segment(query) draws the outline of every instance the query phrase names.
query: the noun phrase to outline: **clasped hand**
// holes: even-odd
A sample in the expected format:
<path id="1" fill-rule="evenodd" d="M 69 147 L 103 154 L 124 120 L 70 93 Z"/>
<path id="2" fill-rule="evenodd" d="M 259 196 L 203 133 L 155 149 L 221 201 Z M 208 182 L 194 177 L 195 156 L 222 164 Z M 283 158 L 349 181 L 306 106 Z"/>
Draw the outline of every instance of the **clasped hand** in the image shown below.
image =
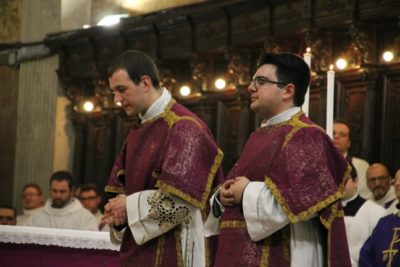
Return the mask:
<path id="1" fill-rule="evenodd" d="M 220 188 L 219 199 L 224 206 L 232 206 L 236 204 L 240 204 L 242 200 L 243 192 L 247 184 L 250 182 L 249 179 L 243 176 L 239 176 L 234 179 L 230 179 L 224 182 Z"/>
<path id="2" fill-rule="evenodd" d="M 126 196 L 124 195 L 118 195 L 117 197 L 110 199 L 104 208 L 104 214 L 101 220 L 100 224 L 101 226 L 106 224 L 110 226 L 110 227 L 114 226 L 118 226 L 126 224 L 127 220 L 126 205 Z"/>

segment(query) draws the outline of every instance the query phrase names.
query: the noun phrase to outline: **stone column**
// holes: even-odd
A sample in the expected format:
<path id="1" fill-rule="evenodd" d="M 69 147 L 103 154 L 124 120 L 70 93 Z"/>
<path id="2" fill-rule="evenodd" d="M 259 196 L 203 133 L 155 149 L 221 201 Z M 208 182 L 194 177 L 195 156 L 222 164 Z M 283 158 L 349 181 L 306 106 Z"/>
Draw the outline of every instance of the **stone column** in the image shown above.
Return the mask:
<path id="1" fill-rule="evenodd" d="M 20 210 L 22 206 L 20 198 L 22 188 L 26 183 L 34 182 L 40 185 L 46 194 L 48 191 L 48 182 L 53 169 L 55 124 L 56 112 L 57 91 L 60 87 L 56 73 L 58 66 L 58 55 L 43 59 L 22 63 L 21 62 L 19 76 L 16 141 L 14 172 L 14 181 L 13 204 Z M 42 41 L 48 33 L 60 31 L 61 19 L 61 2 L 52 0 L 24 0 L 22 12 L 21 42 L 26 43 Z"/>

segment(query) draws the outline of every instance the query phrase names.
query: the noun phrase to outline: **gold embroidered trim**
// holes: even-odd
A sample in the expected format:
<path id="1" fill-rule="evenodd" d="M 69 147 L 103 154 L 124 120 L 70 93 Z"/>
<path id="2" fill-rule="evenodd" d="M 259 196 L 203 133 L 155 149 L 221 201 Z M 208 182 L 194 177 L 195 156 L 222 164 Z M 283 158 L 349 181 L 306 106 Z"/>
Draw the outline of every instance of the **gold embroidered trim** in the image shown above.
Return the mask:
<path id="1" fill-rule="evenodd" d="M 321 223 L 325 226 L 326 229 L 330 230 L 332 223 L 334 219 L 340 217 L 344 217 L 344 211 L 342 210 L 339 211 L 338 208 L 339 203 L 334 203 L 332 206 L 330 215 L 328 219 L 326 220 L 321 217 L 320 218 Z"/>
<path id="2" fill-rule="evenodd" d="M 289 263 L 289 267 L 291 264 L 290 265 L 291 261 L 290 242 L 290 226 L 286 226 L 286 227 L 282 229 L 283 233 L 283 254 L 284 260 Z"/>
<path id="3" fill-rule="evenodd" d="M 123 169 L 121 169 L 117 171 L 116 177 L 118 177 L 122 175 L 125 175 L 125 170 Z"/>
<path id="4" fill-rule="evenodd" d="M 167 123 L 170 129 L 176 122 L 177 122 L 181 120 L 189 120 L 195 122 L 201 129 L 202 127 L 202 126 L 195 118 L 188 116 L 179 116 L 174 112 L 170 110 L 165 111 L 162 116 Z"/>
<path id="5" fill-rule="evenodd" d="M 181 227 L 177 227 L 175 231 L 176 246 L 177 256 L 177 265 L 178 267 L 182 267 L 184 266 L 183 261 L 182 248 L 181 239 L 180 234 L 181 236 L 181 231 L 182 231 Z"/>
<path id="6" fill-rule="evenodd" d="M 140 126 L 141 126 L 153 123 L 155 121 L 158 119 L 163 117 L 165 112 L 170 111 L 171 107 L 177 102 L 172 98 L 171 99 L 167 105 L 164 112 L 157 116 L 156 116 L 153 118 L 145 122 L 140 124 Z"/>
<path id="7" fill-rule="evenodd" d="M 260 267 L 265 267 L 269 266 L 269 262 L 270 248 L 270 239 L 268 236 L 265 240 L 265 241 L 262 248 L 262 255 L 260 263 Z"/>
<path id="8" fill-rule="evenodd" d="M 303 211 L 296 215 L 291 210 L 282 196 L 276 185 L 269 176 L 265 176 L 265 181 L 266 185 L 271 191 L 274 197 L 278 202 L 288 217 L 289 221 L 292 223 L 296 223 L 307 218 L 311 215 L 328 206 L 334 202 L 342 198 L 345 184 L 344 183 L 350 169 L 348 167 L 341 182 L 337 191 L 320 202 L 304 211 Z"/>
<path id="9" fill-rule="evenodd" d="M 157 180 L 156 187 L 164 191 L 164 192 L 168 192 L 177 196 L 181 198 L 196 207 L 197 207 L 202 210 L 206 207 L 206 203 L 208 199 L 211 189 L 213 180 L 218 169 L 222 161 L 223 155 L 222 151 L 218 148 L 218 152 L 214 160 L 214 162 L 210 170 L 207 180 L 206 188 L 201 201 L 199 201 L 196 199 L 176 188 L 168 184 L 161 180 Z"/>
<path id="10" fill-rule="evenodd" d="M 296 113 L 288 122 L 285 122 L 292 127 L 291 131 L 287 134 L 284 142 L 282 146 L 282 151 L 288 143 L 299 130 L 303 128 L 319 128 L 323 130 L 322 128 L 317 125 L 313 124 L 307 124 L 303 122 L 300 120 L 300 116 L 304 114 L 301 110 L 300 112 Z"/>
<path id="11" fill-rule="evenodd" d="M 164 252 L 165 241 L 165 237 L 166 236 L 162 235 L 158 238 L 157 247 L 156 255 L 155 264 L 154 266 L 157 267 L 161 266 L 163 256 Z"/>
<path id="12" fill-rule="evenodd" d="M 211 250 L 210 246 L 210 242 L 209 238 L 204 238 L 205 246 L 205 259 L 206 267 L 211 267 L 212 265 L 211 261 L 210 260 L 210 254 Z"/>
<path id="13" fill-rule="evenodd" d="M 246 228 L 246 224 L 245 221 L 233 220 L 226 220 L 228 221 L 223 221 L 220 226 L 221 229 L 226 228 Z"/>
<path id="14" fill-rule="evenodd" d="M 123 187 L 109 186 L 107 185 L 105 188 L 105 192 L 114 193 L 122 194 L 125 193 L 125 192 Z"/>

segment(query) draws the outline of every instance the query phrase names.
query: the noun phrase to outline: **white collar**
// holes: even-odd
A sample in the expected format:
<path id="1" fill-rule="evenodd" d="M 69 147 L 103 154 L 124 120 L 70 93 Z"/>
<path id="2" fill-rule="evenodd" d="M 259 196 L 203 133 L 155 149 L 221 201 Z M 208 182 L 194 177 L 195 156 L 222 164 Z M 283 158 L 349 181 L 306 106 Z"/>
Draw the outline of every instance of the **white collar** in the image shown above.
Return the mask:
<path id="1" fill-rule="evenodd" d="M 141 118 L 141 123 L 148 121 L 161 114 L 164 112 L 166 107 L 170 101 L 172 97 L 168 90 L 165 88 L 161 88 L 162 92 L 161 96 L 157 99 L 143 115 L 139 114 L 140 120 Z"/>
<path id="2" fill-rule="evenodd" d="M 261 127 L 271 126 L 288 120 L 292 118 L 291 117 L 300 111 L 302 109 L 299 107 L 292 107 L 265 121 L 266 120 L 262 121 L 260 128 Z"/>
<path id="3" fill-rule="evenodd" d="M 344 207 L 350 202 L 357 198 L 357 196 L 360 194 L 356 193 L 354 196 L 347 200 L 342 200 L 342 202 L 341 202 L 343 207 Z"/>

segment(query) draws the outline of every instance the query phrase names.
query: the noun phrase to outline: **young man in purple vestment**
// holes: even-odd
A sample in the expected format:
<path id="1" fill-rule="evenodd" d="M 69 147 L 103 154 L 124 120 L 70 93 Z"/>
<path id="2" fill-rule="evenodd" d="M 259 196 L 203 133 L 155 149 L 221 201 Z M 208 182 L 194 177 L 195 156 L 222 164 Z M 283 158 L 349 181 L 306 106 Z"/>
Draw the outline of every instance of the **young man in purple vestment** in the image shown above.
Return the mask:
<path id="1" fill-rule="evenodd" d="M 220 166 L 223 156 L 208 128 L 199 118 L 174 100 L 168 90 L 160 87 L 158 72 L 154 62 L 144 53 L 137 51 L 127 51 L 115 59 L 108 69 L 110 88 L 114 94 L 114 101 L 120 103 L 129 116 L 139 115 L 141 122 L 131 129 L 112 169 L 106 191 L 120 195 L 108 201 L 102 223 L 110 225 L 111 239 L 122 241 L 120 253 L 123 266 L 206 266 L 205 242 L 203 233 L 202 212 L 205 208 L 213 185 L 222 182 L 222 172 Z"/>
<path id="2" fill-rule="evenodd" d="M 261 58 L 255 74 L 248 88 L 251 98 L 251 109 L 263 118 L 261 125 L 250 137 L 244 148 L 241 156 L 229 173 L 228 178 L 210 200 L 212 208 L 205 225 L 206 236 L 219 234 L 215 266 L 300 266 L 315 267 L 320 266 L 343 267 L 351 266 L 343 218 L 343 212 L 340 201 L 343 196 L 344 184 L 349 174 L 350 169 L 343 155 L 336 149 L 331 140 L 321 128 L 308 119 L 301 110 L 305 94 L 310 81 L 310 69 L 301 57 L 291 54 L 264 54 Z"/>

